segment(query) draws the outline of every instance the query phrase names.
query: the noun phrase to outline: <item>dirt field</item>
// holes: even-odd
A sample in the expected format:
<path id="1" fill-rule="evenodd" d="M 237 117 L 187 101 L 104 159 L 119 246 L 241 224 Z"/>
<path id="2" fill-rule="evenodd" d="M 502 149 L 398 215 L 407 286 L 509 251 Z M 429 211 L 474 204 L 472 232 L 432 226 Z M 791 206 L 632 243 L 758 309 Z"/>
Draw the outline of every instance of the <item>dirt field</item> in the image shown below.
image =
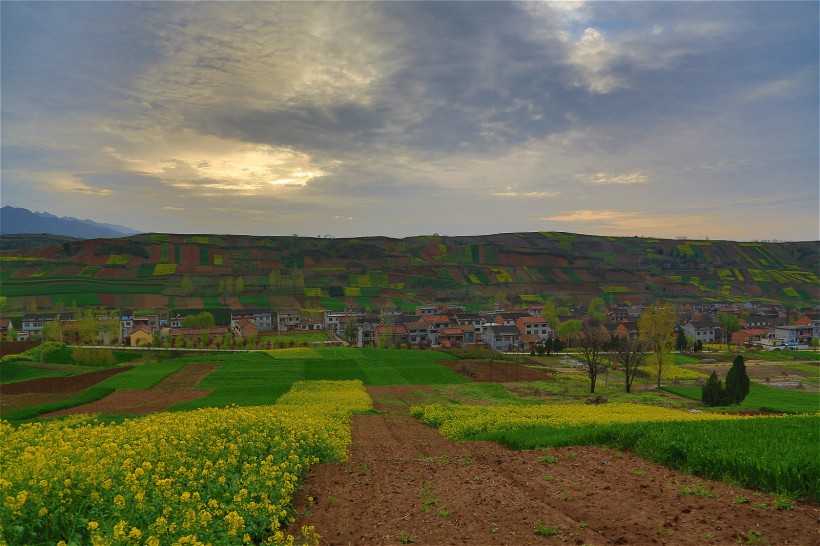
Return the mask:
<path id="1" fill-rule="evenodd" d="M 392 413 L 354 416 L 350 459 L 344 463 L 312 466 L 296 504 L 307 513 L 294 525 L 313 524 L 322 537 L 322 544 L 397 544 L 403 542 L 440 545 L 525 544 L 651 544 L 688 545 L 748 543 L 809 545 L 818 543 L 818 506 L 797 503 L 793 510 L 773 510 L 771 496 L 678 473 L 625 453 L 594 447 L 575 447 L 547 451 L 558 460 L 554 463 L 541 462 L 544 451 L 515 452 L 491 443 L 453 443 L 409 416 L 406 408 L 423 398 L 425 387 L 369 387 L 376 409 Z M 681 494 L 681 487 L 699 484 L 718 496 L 711 498 Z M 732 500 L 744 495 L 750 502 L 736 505 Z M 540 523 L 545 535 L 535 533 Z"/>
<path id="2" fill-rule="evenodd" d="M 111 376 L 130 370 L 134 366 L 125 366 L 81 374 L 75 376 L 42 378 L 5 384 L 0 386 L 0 394 L 4 397 L 8 395 L 34 393 L 76 393 L 88 388 Z"/>
<path id="3" fill-rule="evenodd" d="M 83 413 L 135 414 L 139 415 L 164 411 L 178 403 L 199 399 L 209 394 L 209 390 L 194 389 L 216 366 L 212 364 L 189 364 L 177 372 L 167 377 L 151 389 L 135 391 L 117 391 L 97 401 L 42 415 L 44 418 Z"/>
<path id="4" fill-rule="evenodd" d="M 492 362 L 484 360 L 455 360 L 439 362 L 442 365 L 448 367 L 471 381 L 482 382 L 495 382 L 499 383 L 533 381 L 546 381 L 554 379 L 551 374 L 515 362 L 498 360 Z"/>
<path id="5" fill-rule="evenodd" d="M 788 368 L 787 365 L 796 363 L 791 361 L 775 362 L 749 359 L 745 361 L 746 370 L 751 380 L 766 385 L 767 384 L 784 388 L 795 388 L 803 390 L 818 390 L 816 379 L 820 373 L 820 367 L 816 362 L 805 362 L 806 365 L 818 366 L 818 370 L 811 374 L 807 372 Z M 715 370 L 722 380 L 731 367 L 731 362 L 725 363 L 688 365 L 684 367 L 709 375 Z"/>

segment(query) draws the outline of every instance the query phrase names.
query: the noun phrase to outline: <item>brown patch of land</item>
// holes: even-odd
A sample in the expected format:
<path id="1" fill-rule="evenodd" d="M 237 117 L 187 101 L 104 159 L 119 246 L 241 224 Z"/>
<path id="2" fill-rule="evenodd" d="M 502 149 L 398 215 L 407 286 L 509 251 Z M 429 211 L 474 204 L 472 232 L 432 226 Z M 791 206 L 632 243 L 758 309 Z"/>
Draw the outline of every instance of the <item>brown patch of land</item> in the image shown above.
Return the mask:
<path id="1" fill-rule="evenodd" d="M 471 381 L 504 383 L 509 382 L 546 381 L 554 379 L 552 374 L 547 371 L 543 371 L 515 362 L 504 360 L 489 361 L 485 360 L 458 360 L 454 361 L 441 361 L 440 365 L 448 367 Z"/>
<path id="2" fill-rule="evenodd" d="M 432 545 L 537 544 L 650 544 L 687 545 L 753 543 L 809 545 L 817 543 L 818 506 L 796 502 L 793 510 L 773 510 L 770 495 L 682 474 L 623 452 L 595 447 L 579 447 L 519 452 L 491 443 L 477 442 L 454 443 L 406 414 L 404 409 L 424 398 L 425 387 L 381 387 L 370 391 L 375 407 L 397 413 L 354 416 L 349 460 L 343 463 L 326 463 L 312 466 L 295 503 L 303 514 L 292 528 L 314 524 L 324 545 L 415 543 Z M 687 486 L 716 496 L 684 494 Z M 738 497 L 747 497 L 750 502 L 735 504 Z M 545 454 L 555 458 L 555 462 L 544 461 Z"/>
<path id="3" fill-rule="evenodd" d="M 213 364 L 188 364 L 177 372 L 165 378 L 151 389 L 130 391 L 116 391 L 97 401 L 41 415 L 45 418 L 84 413 L 133 414 L 144 414 L 164 411 L 178 403 L 196 400 L 207 395 L 212 391 L 194 388 L 217 366 Z"/>

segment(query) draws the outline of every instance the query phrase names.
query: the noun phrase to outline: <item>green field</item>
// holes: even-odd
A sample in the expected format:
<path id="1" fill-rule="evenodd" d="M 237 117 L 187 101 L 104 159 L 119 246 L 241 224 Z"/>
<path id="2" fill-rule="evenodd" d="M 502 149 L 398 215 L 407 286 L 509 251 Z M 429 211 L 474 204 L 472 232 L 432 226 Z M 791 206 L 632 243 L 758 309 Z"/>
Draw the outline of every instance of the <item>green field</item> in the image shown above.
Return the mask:
<path id="1" fill-rule="evenodd" d="M 632 451 L 639 456 L 675 469 L 707 478 L 733 482 L 738 485 L 782 495 L 820 501 L 820 468 L 817 457 L 817 447 L 820 443 L 820 416 L 809 416 L 757 418 L 731 421 L 658 422 L 611 425 L 557 428 L 544 427 L 494 431 L 475 435 L 470 439 L 500 442 L 514 449 L 530 449 L 579 445 L 600 445 Z"/>
<path id="2" fill-rule="evenodd" d="M 750 393 L 741 404 L 735 406 L 719 408 L 721 410 L 756 410 L 783 413 L 797 414 L 802 413 L 814 413 L 820 411 L 820 396 L 816 393 L 787 390 L 769 387 L 752 382 L 750 386 Z M 698 387 L 679 387 L 665 386 L 661 389 L 689 399 L 700 401 L 702 388 Z"/>
<path id="3" fill-rule="evenodd" d="M 11 361 L 0 364 L 0 384 L 4 384 L 46 377 L 54 377 L 67 376 L 76 373 L 76 371 L 34 367 L 25 363 Z"/>
<path id="4" fill-rule="evenodd" d="M 466 379 L 447 368 L 438 365 L 437 361 L 442 358 L 442 354 L 428 351 L 407 351 L 372 349 L 368 350 L 321 348 L 317 349 L 275 350 L 265 353 L 248 353 L 237 355 L 223 355 L 182 359 L 177 362 L 205 362 L 218 363 L 219 367 L 201 382 L 197 388 L 212 390 L 211 394 L 201 399 L 174 406 L 173 410 L 183 410 L 201 407 L 220 407 L 232 404 L 243 405 L 261 405 L 274 403 L 279 396 L 288 390 L 295 381 L 308 380 L 360 380 L 366 385 L 439 385 L 467 383 Z"/>
<path id="5" fill-rule="evenodd" d="M 196 387 L 212 391 L 207 397 L 172 407 L 173 412 L 208 407 L 272 405 L 298 381 L 327 380 L 359 380 L 366 386 L 406 385 L 433 386 L 435 391 L 427 395 L 431 404 L 451 404 L 455 408 L 467 406 L 535 407 L 559 403 L 581 404 L 585 397 L 586 377 L 559 371 L 557 380 L 512 384 L 472 383 L 437 362 L 455 357 L 442 352 L 336 348 L 296 348 L 234 354 L 211 354 L 136 364 L 134 368 L 112 377 L 70 399 L 7 413 L 2 417 L 13 422 L 33 419 L 40 414 L 96 400 L 116 390 L 147 390 L 189 363 L 212 363 L 218 367 Z M 496 441 L 520 449 L 596 444 L 634 451 L 637 455 L 698 476 L 725 480 L 781 495 L 818 500 L 818 469 L 815 446 L 820 445 L 818 415 L 719 421 L 631 423 L 611 425 L 532 426 L 511 430 L 500 421 L 480 434 L 473 433 L 468 439 Z M 751 392 L 743 404 L 726 409 L 762 409 L 770 411 L 813 414 L 820 409 L 817 394 L 776 389 L 752 383 Z M 610 400 L 638 405 L 653 414 L 652 406 L 676 406 L 699 407 L 696 402 L 672 401 L 671 394 L 700 400 L 700 387 L 672 387 L 626 395 L 617 381 L 599 388 Z M 4 379 L 18 380 L 55 371 L 37 369 L 16 361 L 2 363 Z M 584 412 L 584 406 L 569 405 L 570 414 Z M 61 349 L 48 353 L 61 361 Z M 542 360 L 547 367 L 555 358 Z M 814 366 L 808 363 L 795 363 L 799 366 Z"/>

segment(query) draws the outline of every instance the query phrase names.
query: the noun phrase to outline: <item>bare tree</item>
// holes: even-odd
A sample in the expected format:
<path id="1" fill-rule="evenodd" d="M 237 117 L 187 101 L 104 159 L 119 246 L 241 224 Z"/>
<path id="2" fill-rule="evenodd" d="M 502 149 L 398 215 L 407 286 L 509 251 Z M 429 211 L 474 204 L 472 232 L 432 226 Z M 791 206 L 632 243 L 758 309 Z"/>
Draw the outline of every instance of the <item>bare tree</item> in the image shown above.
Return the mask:
<path id="1" fill-rule="evenodd" d="M 615 361 L 623 368 L 625 377 L 625 388 L 627 393 L 631 393 L 631 388 L 637 373 L 638 368 L 644 364 L 650 352 L 645 342 L 640 340 L 634 340 L 626 338 L 619 338 L 615 357 Z"/>
<path id="2" fill-rule="evenodd" d="M 585 363 L 590 381 L 590 392 L 594 394 L 597 378 L 599 374 L 605 372 L 608 367 L 608 363 L 604 349 L 609 340 L 609 335 L 606 331 L 597 321 L 591 320 L 584 325 L 579 338 L 579 343 L 580 353 Z"/>
<path id="3" fill-rule="evenodd" d="M 650 350 L 654 355 L 657 372 L 657 387 L 661 386 L 662 373 L 668 352 L 672 349 L 675 337 L 674 330 L 677 323 L 677 317 L 672 305 L 660 302 L 656 302 L 644 310 L 639 320 L 638 325 L 640 339 L 647 343 Z"/>

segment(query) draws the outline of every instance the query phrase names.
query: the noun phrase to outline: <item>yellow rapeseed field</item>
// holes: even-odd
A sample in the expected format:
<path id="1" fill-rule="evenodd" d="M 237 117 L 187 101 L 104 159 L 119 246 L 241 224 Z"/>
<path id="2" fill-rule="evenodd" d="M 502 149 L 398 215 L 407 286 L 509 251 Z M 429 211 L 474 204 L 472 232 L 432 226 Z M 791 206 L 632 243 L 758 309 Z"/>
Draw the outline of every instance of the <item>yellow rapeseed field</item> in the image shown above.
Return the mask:
<path id="1" fill-rule="evenodd" d="M 515 405 L 499 406 L 478 406 L 433 404 L 413 407 L 411 411 L 414 416 L 427 424 L 438 428 L 443 435 L 456 440 L 461 440 L 472 434 L 496 430 L 512 430 L 537 426 L 566 427 L 594 424 L 605 424 L 658 421 L 683 421 L 717 419 L 736 419 L 741 417 L 718 414 L 697 413 L 633 403 L 613 403 L 601 405 L 565 404 L 526 406 Z"/>
<path id="2" fill-rule="evenodd" d="M 296 538 L 283 529 L 295 519 L 291 499 L 308 467 L 319 461 L 344 461 L 350 440 L 350 412 L 372 409 L 372 403 L 360 381 L 297 382 L 274 406 L 211 408 L 187 412 L 163 413 L 107 425 L 91 414 L 29 424 L 15 428 L 0 420 L 0 500 L 0 544 L 145 544 L 292 544 Z M 302 529 L 300 541 L 315 541 L 317 537 L 311 528 Z"/>

